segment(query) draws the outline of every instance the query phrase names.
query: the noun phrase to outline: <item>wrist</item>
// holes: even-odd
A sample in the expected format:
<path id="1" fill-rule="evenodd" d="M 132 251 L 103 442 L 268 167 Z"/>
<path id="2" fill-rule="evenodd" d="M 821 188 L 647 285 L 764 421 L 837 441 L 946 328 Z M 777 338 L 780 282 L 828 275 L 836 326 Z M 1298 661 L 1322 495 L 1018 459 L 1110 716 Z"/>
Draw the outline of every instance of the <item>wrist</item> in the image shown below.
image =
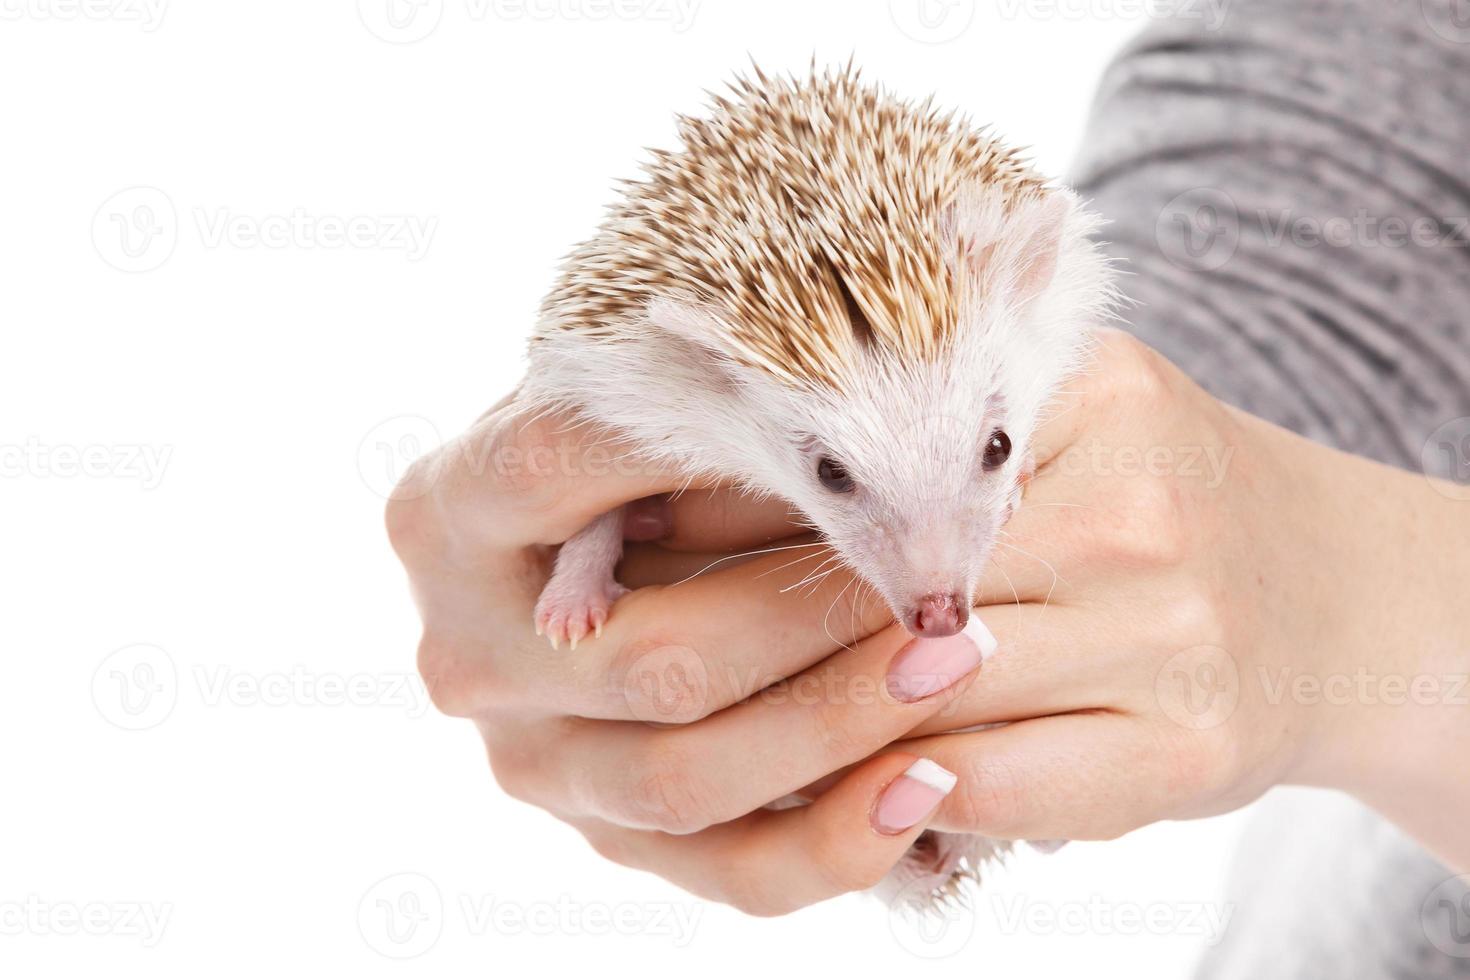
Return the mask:
<path id="1" fill-rule="evenodd" d="M 1281 658 L 1312 675 L 1291 693 L 1304 737 L 1290 781 L 1341 789 L 1358 797 L 1453 862 L 1470 864 L 1470 842 L 1464 830 L 1464 815 L 1470 812 L 1470 781 L 1462 777 L 1464 760 L 1470 757 L 1470 620 L 1462 611 L 1470 575 L 1470 504 L 1455 499 L 1424 477 L 1284 435 L 1299 444 L 1291 448 L 1294 511 L 1289 518 L 1301 576 L 1313 583 L 1305 593 L 1313 598 L 1299 622 L 1297 650 L 1286 649 Z"/>

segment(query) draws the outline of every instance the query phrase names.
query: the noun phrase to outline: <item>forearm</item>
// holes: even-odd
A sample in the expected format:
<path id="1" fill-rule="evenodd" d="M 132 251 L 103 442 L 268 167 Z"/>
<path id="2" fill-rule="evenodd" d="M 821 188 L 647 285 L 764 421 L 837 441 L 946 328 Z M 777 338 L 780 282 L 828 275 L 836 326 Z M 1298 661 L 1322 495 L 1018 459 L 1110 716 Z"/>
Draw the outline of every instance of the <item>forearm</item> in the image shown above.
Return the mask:
<path id="1" fill-rule="evenodd" d="M 1388 817 L 1455 868 L 1470 869 L 1470 617 L 1465 609 L 1470 583 L 1470 504 L 1461 488 L 1322 447 L 1279 432 L 1282 459 L 1300 479 L 1296 521 L 1307 541 L 1298 571 L 1314 582 L 1323 650 L 1307 657 L 1316 675 L 1283 684 L 1279 675 L 1273 691 L 1300 706 L 1308 732 L 1296 777 L 1305 782 L 1345 789 Z"/>

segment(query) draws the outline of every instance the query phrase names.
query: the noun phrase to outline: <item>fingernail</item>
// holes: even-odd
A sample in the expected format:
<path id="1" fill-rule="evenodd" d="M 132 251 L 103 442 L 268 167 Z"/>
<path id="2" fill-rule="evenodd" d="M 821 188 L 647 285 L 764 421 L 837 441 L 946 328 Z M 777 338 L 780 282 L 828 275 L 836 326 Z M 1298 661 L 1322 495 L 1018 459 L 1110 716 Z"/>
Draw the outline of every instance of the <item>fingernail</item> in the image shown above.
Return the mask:
<path id="1" fill-rule="evenodd" d="M 1046 840 L 1029 840 L 1025 842 L 1034 850 L 1041 854 L 1048 855 L 1056 853 L 1069 842 L 1065 839 L 1048 839 Z"/>
<path id="2" fill-rule="evenodd" d="M 668 500 L 661 496 L 653 496 L 633 501 L 626 505 L 624 516 L 624 538 L 631 541 L 652 541 L 661 539 L 670 535 L 672 531 L 672 510 Z"/>
<path id="3" fill-rule="evenodd" d="M 925 818 L 956 785 L 957 777 L 929 759 L 920 758 L 886 787 L 871 812 L 870 821 L 874 830 L 883 835 L 896 835 L 908 830 Z"/>
<path id="4" fill-rule="evenodd" d="M 977 617 L 972 616 L 964 630 L 953 636 L 935 639 L 919 638 L 910 641 L 895 657 L 887 674 L 886 683 L 889 694 L 898 701 L 913 702 L 932 695 L 947 688 L 971 672 L 993 654 L 997 647 L 995 638 Z"/>

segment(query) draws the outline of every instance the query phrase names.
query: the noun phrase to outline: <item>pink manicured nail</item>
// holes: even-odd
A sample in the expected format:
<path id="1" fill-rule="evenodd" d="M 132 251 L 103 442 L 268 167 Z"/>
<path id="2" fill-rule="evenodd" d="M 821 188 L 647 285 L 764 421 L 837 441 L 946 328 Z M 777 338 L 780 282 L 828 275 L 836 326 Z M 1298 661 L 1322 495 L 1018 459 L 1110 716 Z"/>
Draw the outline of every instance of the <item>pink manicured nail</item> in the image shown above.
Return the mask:
<path id="1" fill-rule="evenodd" d="M 891 696 L 900 701 L 913 702 L 942 691 L 970 673 L 996 650 L 998 642 L 978 618 L 972 615 L 964 631 L 949 637 L 913 639 L 895 657 L 886 676 L 886 686 Z"/>
<path id="2" fill-rule="evenodd" d="M 631 541 L 655 541 L 668 536 L 672 530 L 672 511 L 668 500 L 660 496 L 653 496 L 633 501 L 626 505 L 624 516 L 624 537 Z"/>
<path id="3" fill-rule="evenodd" d="M 919 758 L 902 774 L 890 783 L 879 798 L 870 815 L 871 824 L 878 833 L 889 836 L 903 833 L 924 819 L 956 785 L 957 777 L 930 760 Z"/>

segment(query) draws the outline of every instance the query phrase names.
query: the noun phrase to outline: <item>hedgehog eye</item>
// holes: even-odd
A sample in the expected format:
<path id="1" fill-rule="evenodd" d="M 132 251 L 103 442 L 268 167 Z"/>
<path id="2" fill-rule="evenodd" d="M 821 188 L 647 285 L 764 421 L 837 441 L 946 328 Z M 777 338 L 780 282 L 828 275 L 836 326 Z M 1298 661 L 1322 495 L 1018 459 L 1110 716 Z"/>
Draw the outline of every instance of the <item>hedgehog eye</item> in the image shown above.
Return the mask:
<path id="1" fill-rule="evenodd" d="M 817 472 L 818 478 L 825 488 L 836 493 L 847 493 L 855 490 L 855 484 L 844 466 L 831 458 L 824 456 L 818 461 Z"/>
<path id="2" fill-rule="evenodd" d="M 997 429 L 991 435 L 985 445 L 982 460 L 982 468 L 987 471 L 996 469 L 1002 465 L 1008 460 L 1012 448 L 1010 439 L 1004 431 Z"/>

